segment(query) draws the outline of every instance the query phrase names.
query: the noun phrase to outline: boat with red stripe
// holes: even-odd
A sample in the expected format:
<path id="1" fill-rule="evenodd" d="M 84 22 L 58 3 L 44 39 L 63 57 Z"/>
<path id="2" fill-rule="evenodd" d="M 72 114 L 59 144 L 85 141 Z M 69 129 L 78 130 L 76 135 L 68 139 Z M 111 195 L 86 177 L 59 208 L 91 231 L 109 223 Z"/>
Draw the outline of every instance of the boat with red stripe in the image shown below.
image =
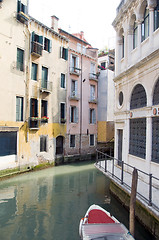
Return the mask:
<path id="1" fill-rule="evenodd" d="M 85 215 L 80 221 L 79 230 L 79 234 L 81 238 L 81 239 L 86 240 L 132 240 L 134 239 L 129 232 L 126 227 L 107 211 L 99 206 L 94 204 L 90 206 Z"/>

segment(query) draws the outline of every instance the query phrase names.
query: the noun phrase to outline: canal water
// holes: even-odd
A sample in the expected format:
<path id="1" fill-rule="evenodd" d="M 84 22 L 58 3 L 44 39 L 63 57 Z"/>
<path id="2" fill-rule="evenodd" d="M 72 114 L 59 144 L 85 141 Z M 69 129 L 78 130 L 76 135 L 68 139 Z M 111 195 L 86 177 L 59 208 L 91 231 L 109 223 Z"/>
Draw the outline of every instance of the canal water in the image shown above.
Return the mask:
<path id="1" fill-rule="evenodd" d="M 109 192 L 109 187 L 110 181 L 100 172 L 96 169 L 92 163 L 79 163 L 55 167 L 36 172 L 32 172 L 17 176 L 13 178 L 6 180 L 0 182 L 0 240 L 79 240 L 78 229 L 80 220 L 84 215 L 89 206 L 94 203 L 99 205 L 112 213 L 118 220 L 122 222 L 128 227 L 128 213 L 116 199 L 111 196 Z M 137 222 L 136 231 L 136 240 L 153 240 L 152 236 Z"/>

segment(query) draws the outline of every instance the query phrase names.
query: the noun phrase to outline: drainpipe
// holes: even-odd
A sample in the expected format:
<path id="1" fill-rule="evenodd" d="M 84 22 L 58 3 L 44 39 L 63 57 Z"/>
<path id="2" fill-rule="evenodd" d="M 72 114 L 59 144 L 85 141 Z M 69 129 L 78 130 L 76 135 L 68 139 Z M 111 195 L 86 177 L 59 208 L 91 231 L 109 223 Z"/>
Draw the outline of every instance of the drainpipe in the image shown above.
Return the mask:
<path id="1" fill-rule="evenodd" d="M 82 144 L 82 58 L 83 54 L 81 52 L 81 84 L 80 99 L 80 132 L 79 147 L 79 154 L 81 154 Z"/>

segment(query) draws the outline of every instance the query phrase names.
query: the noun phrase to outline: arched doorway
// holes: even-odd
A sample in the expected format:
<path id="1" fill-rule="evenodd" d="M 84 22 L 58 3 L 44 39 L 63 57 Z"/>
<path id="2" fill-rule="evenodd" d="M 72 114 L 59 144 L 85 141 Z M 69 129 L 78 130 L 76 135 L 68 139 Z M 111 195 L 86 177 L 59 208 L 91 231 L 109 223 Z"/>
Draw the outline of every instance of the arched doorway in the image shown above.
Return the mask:
<path id="1" fill-rule="evenodd" d="M 63 150 L 64 138 L 63 136 L 58 136 L 56 139 L 56 155 L 61 154 L 63 154 Z"/>

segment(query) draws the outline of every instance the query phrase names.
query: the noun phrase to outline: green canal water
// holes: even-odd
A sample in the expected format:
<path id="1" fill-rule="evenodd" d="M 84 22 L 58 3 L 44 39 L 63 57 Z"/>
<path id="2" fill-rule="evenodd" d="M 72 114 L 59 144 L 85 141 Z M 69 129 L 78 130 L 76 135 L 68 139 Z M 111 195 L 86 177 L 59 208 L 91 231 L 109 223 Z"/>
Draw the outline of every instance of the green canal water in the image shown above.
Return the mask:
<path id="1" fill-rule="evenodd" d="M 35 172 L 28 173 L 6 180 L 0 182 L 0 240 L 79 240 L 78 229 L 80 220 L 84 215 L 86 211 L 91 204 L 97 204 L 111 212 L 118 220 L 122 222 L 128 227 L 128 212 L 109 193 L 109 187 L 110 181 L 100 172 L 96 169 L 92 163 L 77 163 L 73 164 L 55 167 Z M 140 224 L 137 223 L 136 230 L 136 240 L 148 240 L 153 239 Z"/>

